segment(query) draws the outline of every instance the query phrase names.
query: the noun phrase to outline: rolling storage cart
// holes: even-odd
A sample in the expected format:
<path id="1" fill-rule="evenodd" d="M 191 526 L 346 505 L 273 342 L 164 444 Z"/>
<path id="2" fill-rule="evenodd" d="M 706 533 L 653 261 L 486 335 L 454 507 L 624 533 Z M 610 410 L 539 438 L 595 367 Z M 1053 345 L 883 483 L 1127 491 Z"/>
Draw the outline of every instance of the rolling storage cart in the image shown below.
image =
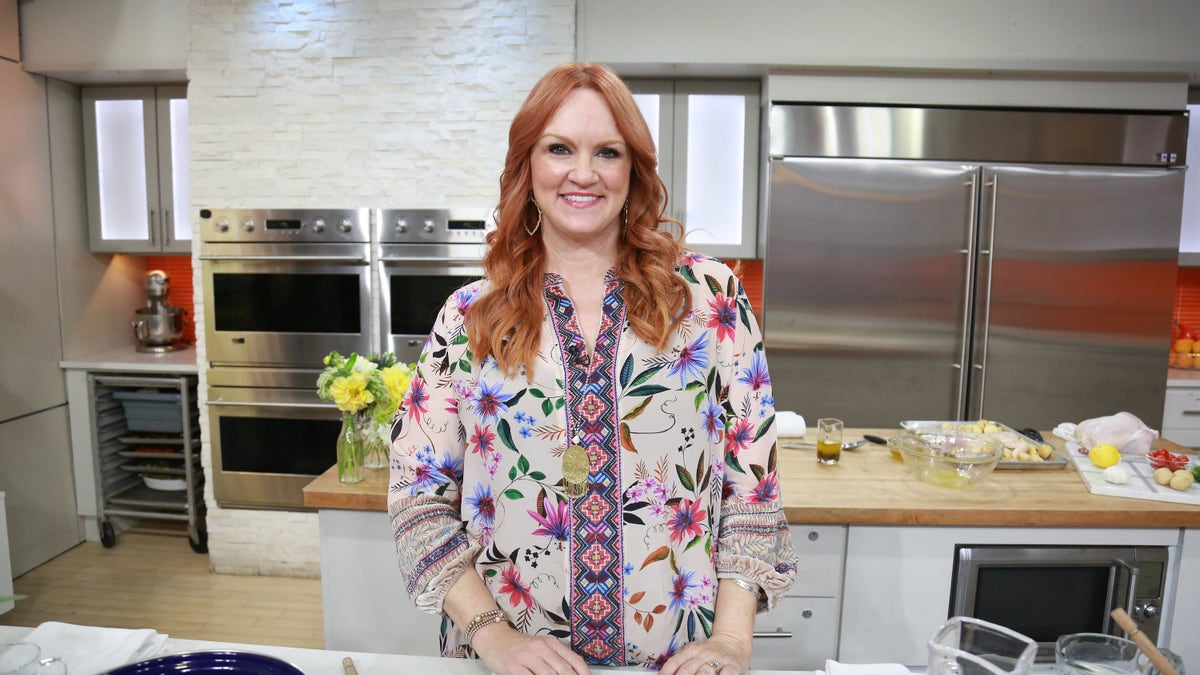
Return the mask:
<path id="1" fill-rule="evenodd" d="M 189 544 L 196 553 L 208 552 L 203 493 L 203 472 L 200 462 L 199 415 L 196 394 L 196 376 L 134 375 L 93 373 L 88 376 L 95 423 L 99 492 L 101 496 L 100 533 L 102 546 L 111 547 L 117 542 L 113 518 L 156 519 L 186 522 Z"/>

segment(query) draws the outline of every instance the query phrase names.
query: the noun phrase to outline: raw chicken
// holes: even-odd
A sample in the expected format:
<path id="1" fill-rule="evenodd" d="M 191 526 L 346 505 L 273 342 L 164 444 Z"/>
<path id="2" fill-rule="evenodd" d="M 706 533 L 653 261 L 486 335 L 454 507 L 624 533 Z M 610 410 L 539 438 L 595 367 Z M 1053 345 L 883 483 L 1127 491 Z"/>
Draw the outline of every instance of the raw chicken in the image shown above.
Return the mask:
<path id="1" fill-rule="evenodd" d="M 1113 415 L 1085 420 L 1077 425 L 1075 432 L 1076 439 L 1082 447 L 1089 450 L 1099 444 L 1106 443 L 1116 446 L 1122 454 L 1144 455 L 1150 451 L 1153 441 L 1158 438 L 1158 432 L 1148 427 L 1136 416 L 1127 412 L 1119 412 Z"/>

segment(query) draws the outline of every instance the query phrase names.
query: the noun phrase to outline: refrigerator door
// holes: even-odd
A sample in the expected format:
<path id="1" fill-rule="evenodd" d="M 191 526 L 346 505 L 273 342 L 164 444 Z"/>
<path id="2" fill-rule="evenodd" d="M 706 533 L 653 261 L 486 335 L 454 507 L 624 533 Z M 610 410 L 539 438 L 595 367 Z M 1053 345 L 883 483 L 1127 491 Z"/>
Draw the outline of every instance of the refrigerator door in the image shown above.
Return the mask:
<path id="1" fill-rule="evenodd" d="M 833 415 L 856 427 L 893 427 L 902 419 L 953 419 L 965 405 L 966 317 L 970 310 L 970 262 L 973 245 L 977 166 L 963 163 L 822 158 L 784 158 L 771 161 L 764 290 L 764 334 L 777 408 L 796 411 L 811 419 Z"/>
<path id="2" fill-rule="evenodd" d="M 1055 166 L 998 166 L 984 168 L 980 215 L 981 227 L 968 418 L 984 417 L 1015 426 L 1048 429 L 1056 425 L 1128 410 L 1153 427 L 1162 417 L 1175 288 L 1183 183 L 1183 171 L 1142 168 L 1098 168 Z"/>

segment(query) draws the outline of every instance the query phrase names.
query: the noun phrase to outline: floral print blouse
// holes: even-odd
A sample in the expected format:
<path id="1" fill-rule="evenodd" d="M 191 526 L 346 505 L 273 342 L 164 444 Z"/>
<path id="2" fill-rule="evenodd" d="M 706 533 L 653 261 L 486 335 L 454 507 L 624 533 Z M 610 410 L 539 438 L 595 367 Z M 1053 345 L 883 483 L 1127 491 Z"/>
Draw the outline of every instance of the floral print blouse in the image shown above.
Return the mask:
<path id="1" fill-rule="evenodd" d="M 446 592 L 462 573 L 477 572 L 517 630 L 561 639 L 591 664 L 659 666 L 684 643 L 711 635 L 717 582 L 722 578 L 739 578 L 761 586 L 759 610 L 770 608 L 792 584 L 797 562 L 781 507 L 776 461 L 774 405 L 760 330 L 740 281 L 723 262 L 689 253 L 677 269 L 692 289 L 692 309 L 664 352 L 638 339 L 626 324 L 622 281 L 609 271 L 601 326 L 593 353 L 588 354 L 561 277 L 546 273 L 541 347 L 532 376 L 505 377 L 490 357 L 475 368 L 464 330 L 464 312 L 486 287 L 486 279 L 468 285 L 449 298 L 430 335 L 394 424 L 388 506 L 400 565 L 409 593 L 421 610 L 439 613 Z M 570 498 L 564 490 L 562 456 L 572 443 L 584 446 L 591 468 L 583 497 Z M 445 617 L 441 637 L 445 656 L 473 655 L 460 629 Z"/>

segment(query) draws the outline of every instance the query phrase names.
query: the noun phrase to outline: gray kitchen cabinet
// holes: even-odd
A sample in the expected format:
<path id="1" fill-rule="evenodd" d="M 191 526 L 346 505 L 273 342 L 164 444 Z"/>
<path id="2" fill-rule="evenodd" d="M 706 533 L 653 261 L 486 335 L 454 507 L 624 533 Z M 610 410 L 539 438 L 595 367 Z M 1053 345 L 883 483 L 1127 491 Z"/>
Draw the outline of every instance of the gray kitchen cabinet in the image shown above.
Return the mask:
<path id="1" fill-rule="evenodd" d="M 187 167 L 189 152 L 186 86 L 87 87 L 83 89 L 84 132 L 90 248 L 96 252 L 149 253 L 190 253 L 193 228 L 189 209 L 190 189 Z"/>
<path id="2" fill-rule="evenodd" d="M 793 586 L 773 610 L 756 616 L 750 668 L 757 670 L 823 670 L 826 659 L 837 659 L 842 583 L 847 525 L 790 525 L 790 532 L 800 561 L 799 570 Z"/>
<path id="3" fill-rule="evenodd" d="M 635 80 L 628 83 L 652 133 L 659 156 L 658 172 L 669 190 L 668 215 L 681 221 L 686 227 L 688 248 L 723 258 L 759 258 L 757 216 L 759 164 L 760 86 L 757 81 L 733 80 L 692 81 L 688 80 Z"/>
<path id="4" fill-rule="evenodd" d="M 1200 448 L 1200 380 L 1194 380 L 1190 386 L 1177 385 L 1169 381 L 1165 398 L 1161 437 L 1194 448 Z"/>

